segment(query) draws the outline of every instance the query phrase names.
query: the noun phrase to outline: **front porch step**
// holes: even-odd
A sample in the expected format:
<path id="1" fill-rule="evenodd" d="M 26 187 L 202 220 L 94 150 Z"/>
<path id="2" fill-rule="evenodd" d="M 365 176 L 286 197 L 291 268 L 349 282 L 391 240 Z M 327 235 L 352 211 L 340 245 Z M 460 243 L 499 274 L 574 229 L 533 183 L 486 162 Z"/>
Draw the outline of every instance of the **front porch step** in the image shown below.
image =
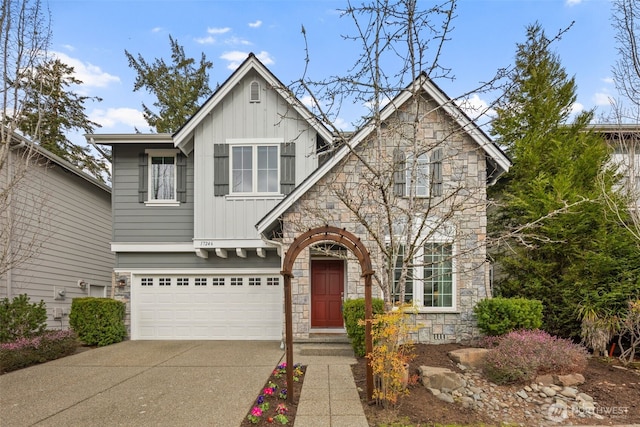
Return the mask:
<path id="1" fill-rule="evenodd" d="M 300 342 L 294 344 L 299 354 L 305 356 L 337 356 L 354 357 L 353 349 L 350 343 L 320 343 Z"/>

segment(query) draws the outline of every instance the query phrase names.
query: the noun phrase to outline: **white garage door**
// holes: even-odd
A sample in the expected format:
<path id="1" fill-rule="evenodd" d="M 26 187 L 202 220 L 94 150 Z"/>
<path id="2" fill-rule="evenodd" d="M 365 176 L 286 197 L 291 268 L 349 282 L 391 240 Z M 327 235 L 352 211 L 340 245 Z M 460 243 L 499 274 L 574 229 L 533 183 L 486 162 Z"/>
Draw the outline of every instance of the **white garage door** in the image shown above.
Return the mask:
<path id="1" fill-rule="evenodd" d="M 280 340 L 282 336 L 283 302 L 283 293 L 279 277 L 262 275 L 252 276 L 213 276 L 141 275 L 134 278 L 131 299 L 132 339 L 164 339 L 168 340 L 193 339 L 222 340 Z"/>

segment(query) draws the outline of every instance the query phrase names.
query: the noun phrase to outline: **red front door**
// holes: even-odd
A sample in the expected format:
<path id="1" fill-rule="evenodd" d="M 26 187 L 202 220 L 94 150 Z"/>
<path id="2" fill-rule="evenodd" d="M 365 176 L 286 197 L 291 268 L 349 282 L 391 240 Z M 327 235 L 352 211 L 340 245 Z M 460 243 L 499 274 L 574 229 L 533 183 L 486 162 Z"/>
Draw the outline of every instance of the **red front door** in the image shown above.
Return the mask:
<path id="1" fill-rule="evenodd" d="M 311 265 L 311 326 L 320 328 L 339 327 L 343 327 L 342 306 L 342 301 L 344 289 L 344 264 L 342 260 L 312 260 Z"/>

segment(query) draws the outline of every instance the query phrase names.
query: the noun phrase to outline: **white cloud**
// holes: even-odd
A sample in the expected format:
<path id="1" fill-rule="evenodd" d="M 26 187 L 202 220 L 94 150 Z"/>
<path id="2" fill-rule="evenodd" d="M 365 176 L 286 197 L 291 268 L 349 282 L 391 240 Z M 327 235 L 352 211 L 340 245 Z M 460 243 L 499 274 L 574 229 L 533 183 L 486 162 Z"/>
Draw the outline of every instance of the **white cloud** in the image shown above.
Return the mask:
<path id="1" fill-rule="evenodd" d="M 152 28 L 151 32 L 154 33 L 158 33 L 164 30 L 163 29 L 162 27 L 155 27 L 153 28 Z"/>
<path id="2" fill-rule="evenodd" d="M 570 113 L 571 115 L 575 115 L 581 113 L 585 109 L 583 104 L 582 104 L 578 102 L 574 102 L 576 103 L 572 104 Z"/>
<path id="3" fill-rule="evenodd" d="M 64 63 L 74 68 L 75 76 L 77 79 L 83 82 L 83 86 L 90 87 L 106 87 L 112 83 L 120 83 L 120 78 L 103 71 L 99 66 L 84 62 L 79 59 L 73 58 L 61 52 L 52 52 L 52 55 Z"/>
<path id="4" fill-rule="evenodd" d="M 254 28 L 258 28 L 262 25 L 262 21 L 261 20 L 257 20 L 254 22 L 252 22 L 248 24 L 249 27 Z"/>
<path id="5" fill-rule="evenodd" d="M 593 100 L 596 106 L 607 106 L 611 105 L 611 98 L 610 94 L 603 92 L 598 92 L 593 96 Z"/>
<path id="6" fill-rule="evenodd" d="M 75 47 L 73 45 L 65 44 L 65 45 L 61 46 L 65 49 L 71 52 L 75 51 Z"/>
<path id="7" fill-rule="evenodd" d="M 138 128 L 140 130 L 148 128 L 148 125 L 141 111 L 131 108 L 108 108 L 107 110 L 101 109 L 94 109 L 89 115 L 90 120 L 100 124 L 105 129 L 121 127 L 120 125 L 124 125 L 130 128 L 130 132 L 134 128 Z"/>
<path id="8" fill-rule="evenodd" d="M 217 41 L 216 40 L 215 38 L 211 36 L 206 36 L 208 37 L 197 38 L 193 39 L 199 44 L 213 44 Z"/>
<path id="9" fill-rule="evenodd" d="M 603 82 L 607 84 L 613 84 L 615 83 L 613 78 L 611 77 L 606 77 L 602 79 Z"/>
<path id="10" fill-rule="evenodd" d="M 218 28 L 213 28 L 209 27 L 207 30 L 207 33 L 210 34 L 224 34 L 232 30 L 231 29 L 230 27 Z"/>
<path id="11" fill-rule="evenodd" d="M 229 62 L 227 69 L 234 70 L 247 58 L 248 54 L 247 52 L 239 51 L 229 51 L 231 52 L 226 52 L 220 56 L 220 58 Z M 262 52 L 256 54 L 256 57 L 265 65 L 270 65 L 275 63 L 269 53 L 265 51 L 260 51 Z"/>
<path id="12" fill-rule="evenodd" d="M 582 0 L 566 0 L 565 3 L 569 6 L 573 6 L 582 3 Z"/>
<path id="13" fill-rule="evenodd" d="M 482 116 L 495 116 L 495 109 L 489 108 L 489 104 L 484 100 L 480 98 L 478 94 L 473 94 L 470 98 L 462 99 L 457 101 L 457 103 L 462 110 L 473 120 L 475 120 Z"/>
<path id="14" fill-rule="evenodd" d="M 247 46 L 253 44 L 247 40 L 237 37 L 233 36 L 225 40 L 225 44 L 232 45 L 242 45 Z"/>

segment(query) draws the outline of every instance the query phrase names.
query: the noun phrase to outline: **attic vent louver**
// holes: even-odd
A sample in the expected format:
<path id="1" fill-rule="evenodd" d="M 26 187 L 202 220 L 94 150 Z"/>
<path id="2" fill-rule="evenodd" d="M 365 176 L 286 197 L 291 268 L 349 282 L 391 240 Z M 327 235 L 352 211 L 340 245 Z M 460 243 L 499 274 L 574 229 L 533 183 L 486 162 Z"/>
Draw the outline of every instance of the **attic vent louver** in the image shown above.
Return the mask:
<path id="1" fill-rule="evenodd" d="M 259 82 L 253 80 L 250 84 L 250 102 L 260 102 L 260 86 Z"/>

